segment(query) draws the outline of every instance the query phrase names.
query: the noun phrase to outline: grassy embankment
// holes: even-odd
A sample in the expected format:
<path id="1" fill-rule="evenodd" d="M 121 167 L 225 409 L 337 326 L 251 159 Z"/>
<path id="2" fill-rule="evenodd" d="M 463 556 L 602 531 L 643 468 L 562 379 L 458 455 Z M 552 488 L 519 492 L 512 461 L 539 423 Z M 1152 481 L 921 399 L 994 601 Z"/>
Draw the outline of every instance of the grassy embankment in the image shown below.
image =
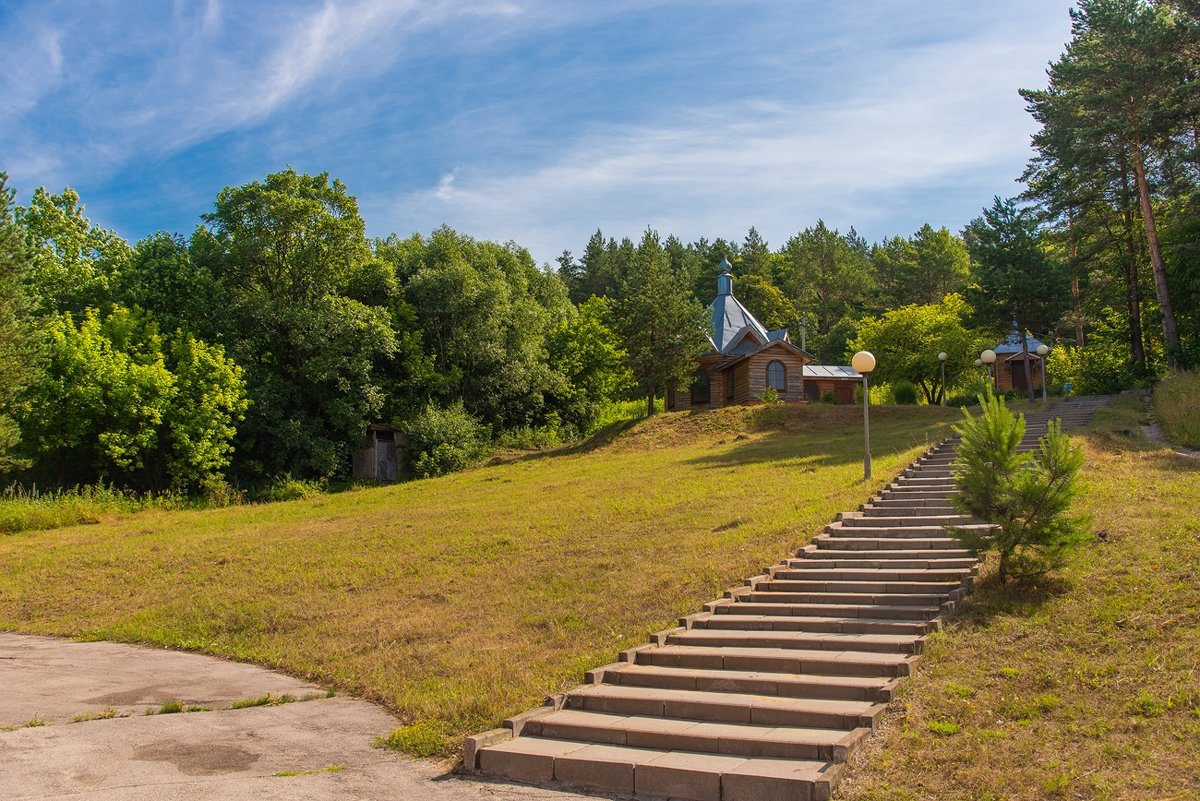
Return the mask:
<path id="1" fill-rule="evenodd" d="M 1167 437 L 1174 443 L 1193 448 L 1200 448 L 1200 374 L 1200 369 L 1187 372 L 1173 372 L 1156 386 L 1153 401 L 1153 410 Z"/>
<path id="2" fill-rule="evenodd" d="M 956 409 L 877 407 L 871 415 L 876 480 L 862 482 L 860 408 L 815 406 L 800 409 L 738 408 L 700 415 L 672 414 L 641 422 L 612 442 L 511 460 L 448 477 L 282 503 L 207 510 L 151 510 L 95 525 L 0 536 L 0 629 L 150 643 L 200 650 L 274 667 L 383 702 L 416 725 L 396 739 L 411 752 L 452 754 L 464 733 L 485 729 L 581 678 L 582 670 L 613 660 L 618 652 L 803 544 L 839 511 L 854 508 L 932 442 L 947 434 Z"/>
<path id="3" fill-rule="evenodd" d="M 1069 568 L 1034 589 L 983 582 L 956 620 L 931 645 L 925 665 L 903 689 L 880 734 L 865 751 L 865 757 L 839 795 L 854 801 L 1081 799 L 1200 799 L 1200 463 L 1146 442 L 1139 434 L 1145 416 L 1140 399 L 1126 398 L 1113 411 L 1101 412 L 1083 441 L 1087 459 L 1082 474 L 1084 494 L 1077 507 L 1104 536 L 1078 556 Z"/>

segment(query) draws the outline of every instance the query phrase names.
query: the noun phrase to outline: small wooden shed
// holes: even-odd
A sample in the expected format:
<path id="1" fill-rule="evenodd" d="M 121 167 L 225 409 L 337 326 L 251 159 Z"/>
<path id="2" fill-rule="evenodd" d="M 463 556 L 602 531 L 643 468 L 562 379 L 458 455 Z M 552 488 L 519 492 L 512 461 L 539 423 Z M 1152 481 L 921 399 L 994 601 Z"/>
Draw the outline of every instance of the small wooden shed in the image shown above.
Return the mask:
<path id="1" fill-rule="evenodd" d="M 368 426 L 358 450 L 354 453 L 352 465 L 352 477 L 357 480 L 373 481 L 381 483 L 387 483 L 397 481 L 402 472 L 405 440 L 403 432 L 395 427 L 378 424 L 373 424 Z"/>
<path id="2" fill-rule="evenodd" d="M 1030 379 L 1035 390 L 1041 390 L 1043 379 L 1043 358 L 1037 355 L 1036 350 L 1043 343 L 1032 336 L 1028 336 L 1028 353 L 1023 350 L 1020 334 L 1014 330 L 1004 342 L 992 348 L 997 357 L 994 367 L 995 371 L 996 390 L 1001 394 L 1014 390 L 1024 392 L 1028 389 L 1026 381 L 1025 365 L 1026 357 L 1029 361 Z"/>
<path id="3" fill-rule="evenodd" d="M 804 384 L 808 400 L 816 402 L 830 396 L 839 404 L 853 404 L 855 388 L 861 385 L 862 376 L 850 366 L 840 365 L 815 365 L 809 364 L 804 366 Z"/>

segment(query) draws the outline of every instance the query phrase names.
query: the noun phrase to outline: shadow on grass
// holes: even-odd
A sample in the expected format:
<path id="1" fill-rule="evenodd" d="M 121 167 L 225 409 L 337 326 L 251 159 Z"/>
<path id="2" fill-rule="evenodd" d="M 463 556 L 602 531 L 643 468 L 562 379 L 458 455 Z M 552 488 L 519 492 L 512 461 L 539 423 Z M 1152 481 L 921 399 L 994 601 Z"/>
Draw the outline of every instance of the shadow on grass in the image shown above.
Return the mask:
<path id="1" fill-rule="evenodd" d="M 539 450 L 513 456 L 493 458 L 488 464 L 520 462 L 550 458 L 587 454 L 609 445 L 644 419 L 639 418 L 620 421 L 604 427 L 578 442 L 546 450 Z"/>
<path id="2" fill-rule="evenodd" d="M 863 437 L 860 411 L 835 416 L 825 414 L 812 421 L 771 417 L 768 410 L 756 419 L 752 428 L 756 433 L 767 432 L 767 436 L 747 440 L 730 448 L 690 459 L 686 463 L 714 469 L 764 462 L 797 463 L 808 469 L 852 464 L 863 460 Z M 876 458 L 892 456 L 918 446 L 932 446 L 951 434 L 952 421 L 942 411 L 924 418 L 914 416 L 912 407 L 904 409 L 882 407 L 873 416 L 871 434 L 871 453 Z"/>
<path id="3" fill-rule="evenodd" d="M 1029 581 L 1010 580 L 1002 584 L 999 580 L 995 562 L 991 561 L 983 570 L 971 593 L 958 608 L 954 621 L 957 625 L 975 628 L 987 628 L 997 617 L 1027 617 L 1039 611 L 1046 603 L 1071 591 L 1071 583 L 1055 576 L 1045 576 Z"/>

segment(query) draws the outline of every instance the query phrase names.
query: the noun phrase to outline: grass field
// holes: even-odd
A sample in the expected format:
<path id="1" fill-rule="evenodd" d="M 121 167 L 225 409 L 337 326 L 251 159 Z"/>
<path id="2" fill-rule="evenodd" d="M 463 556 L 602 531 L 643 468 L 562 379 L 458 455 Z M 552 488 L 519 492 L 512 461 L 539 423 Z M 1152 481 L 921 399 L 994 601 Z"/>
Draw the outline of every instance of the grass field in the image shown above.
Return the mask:
<path id="1" fill-rule="evenodd" d="M 1145 415 L 1138 398 L 1123 399 L 1117 409 L 1097 415 L 1093 433 L 1085 438 L 1084 497 L 1080 505 L 1103 535 L 1064 572 L 1035 588 L 999 587 L 986 580 L 966 602 L 962 613 L 930 647 L 925 665 L 904 687 L 883 729 L 839 793 L 852 801 L 1076 799 L 1200 799 L 1200 464 L 1143 441 L 1137 433 Z"/>
<path id="2" fill-rule="evenodd" d="M 0 629 L 169 645 L 255 662 L 383 702 L 413 724 L 393 741 L 413 754 L 453 754 L 465 733 L 482 730 L 579 680 L 584 669 L 611 661 L 625 648 L 810 540 L 838 511 L 854 508 L 928 445 L 947 434 L 960 412 L 927 407 L 876 407 L 871 415 L 876 480 L 863 483 L 861 409 L 815 405 L 807 408 L 736 408 L 700 415 L 672 414 L 645 420 L 605 445 L 606 437 L 547 455 L 525 456 L 443 478 L 289 502 L 208 510 L 151 510 L 93 525 L 0 536 Z"/>

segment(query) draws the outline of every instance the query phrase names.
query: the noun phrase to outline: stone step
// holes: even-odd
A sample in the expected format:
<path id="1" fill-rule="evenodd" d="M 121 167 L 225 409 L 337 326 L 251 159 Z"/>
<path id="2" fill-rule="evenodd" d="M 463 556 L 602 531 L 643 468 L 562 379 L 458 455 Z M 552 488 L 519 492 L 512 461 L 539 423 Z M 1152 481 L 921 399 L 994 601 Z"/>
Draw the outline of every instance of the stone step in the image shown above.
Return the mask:
<path id="1" fill-rule="evenodd" d="M 764 602 L 739 602 L 717 606 L 715 614 L 722 616 L 759 615 L 779 616 L 788 615 L 815 617 L 825 616 L 836 617 L 861 617 L 874 619 L 928 621 L 940 615 L 940 606 L 934 605 L 923 607 L 910 605 L 860 604 L 788 604 Z"/>
<path id="2" fill-rule="evenodd" d="M 569 693 L 564 708 L 615 714 L 766 726 L 791 726 L 849 731 L 859 728 L 872 728 L 886 705 L 870 702 L 784 697 L 743 693 L 672 689 L 605 684 L 585 686 Z"/>
<path id="3" fill-rule="evenodd" d="M 533 737 L 518 737 L 484 749 L 478 753 L 479 769 L 488 774 L 531 783 L 557 782 L 566 785 L 628 795 L 669 797 L 702 801 L 751 801 L 755 799 L 793 799 L 797 801 L 828 801 L 840 767 L 830 762 L 782 759 L 751 758 L 677 751 L 664 751 Z"/>
<path id="4" fill-rule="evenodd" d="M 865 517 L 875 517 L 898 516 L 907 514 L 916 515 L 954 515 L 959 513 L 958 509 L 953 503 L 936 501 L 915 501 L 880 499 L 861 506 L 859 510 Z"/>
<path id="5" fill-rule="evenodd" d="M 628 663 L 620 663 L 592 672 L 589 676 L 604 683 L 631 686 L 747 693 L 784 697 L 820 698 L 881 703 L 889 701 L 898 680 L 874 677 L 812 676 L 744 671 L 660 667 Z"/>
<path id="6" fill-rule="evenodd" d="M 836 593 L 865 593 L 875 595 L 908 594 L 927 595 L 948 595 L 950 591 L 960 586 L 963 582 L 959 579 L 951 581 L 881 581 L 862 580 L 858 581 L 846 580 L 768 580 L 760 582 L 753 587 L 753 594 Z"/>
<path id="7" fill-rule="evenodd" d="M 685 646 L 665 645 L 658 647 L 644 648 L 633 652 L 636 664 L 721 670 L 736 670 L 793 674 L 895 678 L 908 675 L 917 656 L 909 655 L 845 651 L 839 652 L 786 649 Z"/>
<path id="8" fill-rule="evenodd" d="M 860 561 L 894 562 L 918 560 L 923 561 L 931 567 L 946 562 L 946 567 L 956 567 L 960 565 L 949 565 L 949 561 L 962 562 L 973 565 L 978 561 L 972 551 L 960 546 L 943 550 L 916 549 L 912 550 L 841 550 L 834 548 L 821 548 L 811 543 L 796 552 L 797 559 L 789 559 L 781 563 L 791 567 L 801 567 L 805 565 L 820 564 L 829 560 L 843 561 L 848 560 Z M 836 540 L 835 542 L 845 542 L 845 540 Z"/>
<path id="9" fill-rule="evenodd" d="M 834 550 L 817 550 L 805 553 L 806 558 L 789 560 L 788 569 L 801 570 L 819 568 L 827 565 L 838 568 L 851 569 L 872 568 L 884 570 L 931 569 L 937 570 L 966 569 L 973 572 L 977 565 L 977 559 L 972 555 L 931 559 L 927 558 L 897 558 L 889 556 L 872 556 L 870 552 L 841 552 Z"/>
<path id="10" fill-rule="evenodd" d="M 849 738 L 847 730 L 816 727 L 794 727 L 714 722 L 625 715 L 573 709 L 562 709 L 524 723 L 524 735 L 529 736 L 669 751 L 673 750 L 747 757 L 844 762 L 857 744 L 858 733 Z"/>
<path id="11" fill-rule="evenodd" d="M 961 549 L 961 543 L 956 539 L 944 536 L 929 536 L 925 535 L 905 537 L 871 536 L 868 529 L 858 529 L 853 531 L 843 532 L 843 536 L 833 537 L 824 536 L 813 539 L 820 549 L 828 549 L 835 552 L 846 551 L 874 551 L 897 550 L 912 551 L 929 549 L 940 551 Z"/>
<path id="12" fill-rule="evenodd" d="M 881 490 L 881 496 L 885 498 L 943 499 L 954 497 L 960 493 L 952 487 L 934 489 L 908 485 L 897 485 L 893 484 Z"/>
<path id="13" fill-rule="evenodd" d="M 993 528 L 992 524 L 978 523 L 919 525 L 895 525 L 888 523 L 880 523 L 880 519 L 866 519 L 856 524 L 848 524 L 844 520 L 827 525 L 824 530 L 824 534 L 834 541 L 847 538 L 866 538 L 870 537 L 902 539 L 917 538 L 939 538 L 948 536 L 947 527 L 951 525 L 962 530 L 972 531 L 982 535 L 987 533 Z"/>
<path id="14" fill-rule="evenodd" d="M 848 567 L 816 565 L 811 564 L 792 569 L 774 571 L 770 579 L 780 581 L 872 581 L 895 582 L 926 581 L 959 582 L 965 577 L 971 575 L 971 567 L 940 569 L 919 568 L 907 570 L 895 568 L 880 568 L 860 566 Z"/>
<path id="15" fill-rule="evenodd" d="M 924 644 L 920 634 L 880 634 L 800 631 L 789 630 L 693 628 L 667 636 L 667 644 L 705 647 L 776 648 L 818 651 L 839 651 L 850 650 L 877 653 L 895 653 L 914 654 L 921 653 Z"/>
<path id="16" fill-rule="evenodd" d="M 787 592 L 777 591 L 773 592 L 751 591 L 739 597 L 750 603 L 835 604 L 866 605 L 873 604 L 903 606 L 940 606 L 951 594 L 950 590 L 934 593 L 866 592 L 847 591 L 843 592 L 829 591 Z"/>
<path id="17" fill-rule="evenodd" d="M 867 515 L 861 512 L 839 514 L 840 522 L 845 526 L 852 527 L 865 526 L 874 527 L 945 526 L 950 525 L 957 526 L 978 525 L 985 522 L 971 516 L 958 513 L 944 514 L 896 515 Z"/>
<path id="18" fill-rule="evenodd" d="M 710 615 L 694 617 L 690 622 L 693 628 L 712 630 L 744 630 L 799 631 L 814 633 L 889 634 L 905 634 L 918 637 L 936 629 L 936 625 L 923 621 L 900 621 L 876 618 L 787 615 Z"/>

